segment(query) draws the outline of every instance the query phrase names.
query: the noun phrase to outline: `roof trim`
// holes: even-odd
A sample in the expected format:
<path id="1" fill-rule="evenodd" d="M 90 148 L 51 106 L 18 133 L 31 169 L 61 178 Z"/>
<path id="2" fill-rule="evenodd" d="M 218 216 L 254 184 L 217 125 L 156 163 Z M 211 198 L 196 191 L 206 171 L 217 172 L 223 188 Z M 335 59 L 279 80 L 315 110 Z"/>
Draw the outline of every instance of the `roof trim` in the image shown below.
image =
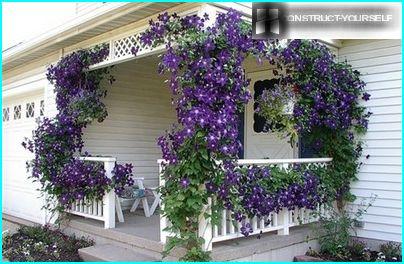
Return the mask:
<path id="1" fill-rule="evenodd" d="M 3 52 L 3 58 L 2 62 L 4 68 L 9 63 L 22 57 L 24 57 L 34 52 L 55 44 L 60 43 L 83 32 L 88 31 L 97 26 L 129 13 L 153 4 L 151 1 L 147 3 L 108 3 L 87 14 L 76 18 L 66 23 L 62 26 L 49 31 L 48 32 L 23 43 L 7 50 Z"/>

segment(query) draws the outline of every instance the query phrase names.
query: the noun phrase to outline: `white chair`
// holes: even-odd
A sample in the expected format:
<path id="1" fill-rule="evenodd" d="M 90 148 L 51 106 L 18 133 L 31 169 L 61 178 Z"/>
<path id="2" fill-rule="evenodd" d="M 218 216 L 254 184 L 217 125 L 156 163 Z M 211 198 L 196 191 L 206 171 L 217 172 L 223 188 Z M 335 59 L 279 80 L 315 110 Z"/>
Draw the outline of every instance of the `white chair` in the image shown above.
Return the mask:
<path id="1" fill-rule="evenodd" d="M 148 187 L 150 188 L 145 188 L 151 191 L 153 195 L 154 199 L 152 206 L 151 206 L 149 211 L 150 215 L 153 215 L 158 205 L 159 206 L 161 207 L 161 194 L 157 191 L 158 187 Z"/>
<path id="2" fill-rule="evenodd" d="M 139 188 L 138 190 L 142 192 L 137 192 L 139 193 L 135 195 L 135 200 L 130 210 L 130 212 L 135 212 L 141 201 L 142 203 L 144 212 L 146 217 L 150 217 L 149 205 L 148 204 L 143 181 L 144 181 L 144 178 L 134 178 L 135 182 L 135 183 Z"/>

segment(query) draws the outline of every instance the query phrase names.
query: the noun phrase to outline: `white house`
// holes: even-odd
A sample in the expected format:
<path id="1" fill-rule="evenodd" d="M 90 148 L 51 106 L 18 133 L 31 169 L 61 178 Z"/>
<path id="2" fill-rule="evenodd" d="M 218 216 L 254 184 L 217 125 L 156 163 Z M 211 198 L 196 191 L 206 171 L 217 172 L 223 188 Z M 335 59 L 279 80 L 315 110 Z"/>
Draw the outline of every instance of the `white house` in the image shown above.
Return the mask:
<path id="1" fill-rule="evenodd" d="M 170 94 L 164 82 L 164 77 L 157 75 L 158 54 L 161 50 L 141 50 L 136 58 L 129 52 L 136 43 L 138 35 L 147 27 L 148 21 L 163 11 L 174 12 L 181 14 L 214 13 L 231 6 L 250 16 L 250 4 L 238 3 L 83 3 L 78 5 L 78 13 L 75 19 L 38 37 L 3 52 L 2 115 L 3 155 L 2 180 L 2 207 L 3 219 L 16 222 L 24 220 L 43 224 L 48 217 L 42 209 L 43 201 L 27 174 L 25 162 L 33 157 L 21 146 L 22 138 L 30 136 L 37 116 L 53 116 L 56 112 L 53 89 L 46 79 L 45 74 L 47 67 L 69 52 L 103 43 L 110 45 L 110 55 L 108 60 L 94 67 L 114 66 L 113 71 L 116 81 L 109 89 L 105 101 L 110 115 L 103 123 L 95 123 L 85 130 L 85 149 L 93 154 L 115 157 L 118 162 L 130 162 L 134 164 L 136 177 L 144 177 L 144 186 L 154 187 L 159 184 L 159 167 L 157 161 L 161 156 L 155 140 L 175 121 L 175 113 L 170 102 Z M 366 198 L 376 193 L 377 198 L 364 217 L 364 226 L 358 229 L 358 236 L 371 241 L 387 240 L 401 242 L 402 228 L 402 78 L 402 53 L 401 40 L 339 40 L 325 41 L 335 52 L 340 60 L 346 60 L 363 74 L 363 79 L 367 84 L 366 88 L 372 97 L 365 104 L 373 114 L 370 118 L 369 129 L 365 137 L 365 155 L 370 154 L 369 160 L 364 157 L 358 180 L 352 187 L 358 198 Z M 91 234 L 106 252 L 108 247 L 119 253 L 121 249 L 130 247 L 137 250 L 130 260 L 149 260 L 157 257 L 161 251 L 164 240 L 161 231 L 164 220 L 157 214 L 147 218 L 142 215 L 125 215 L 125 223 L 110 224 L 111 229 L 103 229 L 102 221 L 109 221 L 115 215 L 104 210 L 102 215 L 78 206 L 75 213 L 85 217 L 73 217 L 67 230 L 81 234 Z M 290 260 L 293 255 L 304 253 L 308 246 L 302 229 L 294 228 L 293 217 L 288 215 L 288 231 L 294 243 L 281 236 L 268 236 L 257 245 L 256 239 L 239 239 L 237 243 L 231 240 L 240 236 L 232 227 L 211 230 L 213 249 L 212 257 L 216 260 Z M 270 133 L 261 133 L 254 130 L 253 101 L 246 108 L 244 120 L 244 159 L 289 159 L 282 162 L 299 162 L 299 151 Z M 267 79 L 270 71 L 257 67 L 253 61 L 246 63 L 247 74 L 252 80 L 251 90 L 256 81 Z M 280 222 L 268 231 L 285 230 L 285 223 Z M 105 256 L 98 259 L 113 260 L 113 256 Z M 264 228 L 257 223 L 257 232 Z M 90 260 L 92 252 L 85 252 Z M 114 198 L 108 202 L 116 203 Z"/>

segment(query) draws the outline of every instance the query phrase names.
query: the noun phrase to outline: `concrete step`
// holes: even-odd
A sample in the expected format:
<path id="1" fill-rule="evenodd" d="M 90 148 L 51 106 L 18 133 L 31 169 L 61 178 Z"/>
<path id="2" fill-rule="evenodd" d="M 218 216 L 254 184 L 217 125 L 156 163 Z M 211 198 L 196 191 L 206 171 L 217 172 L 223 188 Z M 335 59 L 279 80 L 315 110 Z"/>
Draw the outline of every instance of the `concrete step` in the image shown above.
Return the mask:
<path id="1" fill-rule="evenodd" d="M 79 254 L 81 258 L 85 261 L 89 262 L 100 261 L 124 261 L 129 262 L 136 261 L 147 262 L 162 261 L 154 257 L 146 254 L 133 248 L 131 249 L 111 244 L 100 244 L 85 248 L 79 249 Z"/>
<path id="2" fill-rule="evenodd" d="M 118 231 L 115 229 L 105 229 L 102 227 L 91 224 L 84 221 L 80 218 L 76 218 L 69 221 L 65 227 L 66 232 L 78 235 L 89 237 L 94 240 L 96 244 L 118 244 L 118 246 L 122 246 L 119 244 L 130 247 L 135 247 L 156 252 L 160 255 L 163 250 L 163 244 L 157 241 L 152 240 Z"/>

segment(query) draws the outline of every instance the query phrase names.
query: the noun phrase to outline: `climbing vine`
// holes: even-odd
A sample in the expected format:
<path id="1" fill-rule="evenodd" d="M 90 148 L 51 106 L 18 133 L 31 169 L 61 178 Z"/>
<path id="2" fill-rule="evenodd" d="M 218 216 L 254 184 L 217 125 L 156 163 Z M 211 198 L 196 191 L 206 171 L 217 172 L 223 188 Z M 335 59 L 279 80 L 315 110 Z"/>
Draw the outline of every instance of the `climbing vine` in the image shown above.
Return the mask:
<path id="1" fill-rule="evenodd" d="M 168 82 L 177 114 L 177 124 L 157 141 L 165 160 L 163 178 L 166 184 L 160 188 L 164 206 L 163 213 L 172 223 L 167 229 L 173 234 L 166 246 L 166 254 L 176 247 L 181 246 L 187 250 L 181 259 L 188 261 L 203 261 L 209 259 L 209 254 L 202 250 L 203 240 L 198 229 L 199 217 L 212 197 L 218 198 L 209 212 L 203 214 L 216 225 L 220 219 L 218 211 L 224 207 L 233 211 L 235 219 L 242 223 L 241 232 L 246 236 L 251 233 L 251 227 L 244 221 L 247 217 L 264 216 L 282 209 L 306 208 L 313 209 L 319 204 L 334 200 L 343 201 L 352 199 L 349 190 L 350 181 L 355 180 L 362 148 L 358 136 L 366 131 L 369 114 L 359 103 L 360 98 L 368 100 L 360 74 L 345 63 L 339 63 L 326 46 L 315 41 L 295 40 L 287 42 L 252 40 L 251 25 L 241 19 L 241 14 L 233 10 L 219 14 L 212 23 L 207 15 L 200 17 L 195 15 L 183 17 L 174 14 L 162 13 L 141 36 L 141 45 L 150 49 L 164 44 L 166 48 L 159 65 L 159 72 L 171 74 Z M 74 155 L 82 150 L 83 145 L 82 130 L 94 120 L 103 121 L 107 115 L 107 110 L 101 99 L 107 95 L 101 84 L 109 74 L 109 67 L 89 72 L 89 66 L 105 59 L 109 50 L 102 46 L 92 49 L 73 52 L 48 69 L 48 80 L 55 85 L 57 112 L 56 118 L 45 118 L 40 121 L 32 139 L 27 139 L 22 145 L 35 154 L 35 158 L 29 165 L 34 179 L 40 182 L 42 191 L 47 194 L 50 200 L 57 200 L 57 210 L 63 210 L 69 207 L 74 200 L 86 197 L 100 198 L 113 187 L 119 195 L 125 185 L 133 185 L 131 164 L 116 165 L 113 179 L 108 179 L 100 165 L 74 159 Z M 236 160 L 241 145 L 238 139 L 239 117 L 251 97 L 248 87 L 250 82 L 245 76 L 243 61 L 250 56 L 254 56 L 258 62 L 266 61 L 275 66 L 274 75 L 280 80 L 276 88 L 264 92 L 258 100 L 257 113 L 266 119 L 270 129 L 296 142 L 299 135 L 306 138 L 318 151 L 318 155 L 333 157 L 333 163 L 328 167 L 293 166 L 289 168 L 280 168 L 273 166 L 238 166 Z M 284 108 L 292 98 L 293 112 L 291 117 Z M 132 49 L 134 55 L 139 50 L 138 46 Z"/>
<path id="2" fill-rule="evenodd" d="M 167 46 L 158 69 L 160 73 L 171 73 L 169 83 L 177 113 L 177 124 L 157 141 L 166 162 L 163 178 L 166 184 L 161 187 L 165 214 L 173 225 L 167 228 L 173 235 L 167 244 L 166 253 L 178 246 L 184 246 L 187 251 L 181 260 L 202 261 L 210 257 L 200 248 L 204 242 L 198 231 L 198 218 L 211 197 L 218 198 L 210 213 L 203 214 L 215 224 L 219 221 L 218 209 L 225 207 L 234 211 L 234 218 L 242 223 L 241 232 L 245 235 L 251 234 L 251 227 L 243 220 L 247 217 L 262 216 L 285 207 L 291 210 L 295 208 L 315 208 L 318 204 L 333 200 L 343 200 L 349 197 L 349 183 L 355 179 L 360 151 L 360 142 L 354 139 L 354 134 L 365 133 L 369 114 L 357 103 L 360 96 L 367 100 L 369 95 L 363 92 L 364 83 L 359 79 L 360 75 L 347 64 L 339 63 L 325 46 L 315 41 L 294 40 L 284 44 L 277 41 L 256 41 L 251 38 L 251 26 L 243 20 L 238 12 L 231 10 L 224 14 L 218 14 L 214 23 L 210 23 L 208 15 L 180 17 L 175 14 L 161 13 L 156 21 L 150 21 L 150 27 L 141 36 L 142 45 L 148 47 Z M 251 97 L 248 89 L 249 81 L 245 77 L 242 63 L 247 56 L 255 56 L 259 62 L 266 60 L 282 73 L 273 72 L 280 78 L 276 89 L 265 92 L 259 100 L 257 112 L 271 122 L 279 123 L 275 131 L 291 138 L 292 143 L 301 135 L 307 136 L 311 143 L 320 149 L 319 155 L 334 157 L 335 162 L 328 168 L 300 166 L 282 169 L 276 167 L 236 166 L 237 154 L 241 146 L 238 140 L 238 129 L 239 115 Z M 295 103 L 293 107 L 293 119 L 282 109 L 291 97 Z M 133 54 L 137 52 L 140 47 L 134 47 Z"/>
<path id="3" fill-rule="evenodd" d="M 340 203 L 344 200 L 351 202 L 354 198 L 349 191 L 349 184 L 356 179 L 357 170 L 360 165 L 359 161 L 362 151 L 362 143 L 359 138 L 367 131 L 368 119 L 371 113 L 366 111 L 365 107 L 360 105 L 360 100 L 369 101 L 370 95 L 364 91 L 365 84 L 360 78 L 360 73 L 345 62 L 338 62 L 334 54 L 324 45 L 316 41 L 300 40 L 293 40 L 283 47 L 276 47 L 270 50 L 274 57 L 277 68 L 273 73 L 279 80 L 279 85 L 285 92 L 278 92 L 279 88 L 270 94 L 263 94 L 258 101 L 259 107 L 257 112 L 264 117 L 268 123 L 277 123 L 277 133 L 290 136 L 292 141 L 297 141 L 297 135 L 301 135 L 320 157 L 332 157 L 333 161 L 329 168 L 331 177 L 326 179 L 330 192 L 328 196 L 337 198 Z M 290 95 L 294 102 L 293 115 L 285 115 L 280 104 L 272 104 L 279 98 L 283 98 L 285 94 Z M 279 112 L 283 113 L 281 119 L 286 120 L 287 124 L 279 122 Z"/>
<path id="4" fill-rule="evenodd" d="M 54 118 L 46 117 L 38 121 L 38 126 L 31 139 L 26 138 L 22 145 L 35 155 L 33 160 L 27 163 L 27 167 L 31 172 L 33 180 L 40 183 L 40 190 L 46 198 L 45 208 L 53 212 L 62 212 L 67 209 L 78 199 L 84 198 L 101 200 L 105 193 L 113 189 L 119 194 L 123 190 L 124 186 L 133 184 L 131 164 L 116 165 L 111 179 L 107 178 L 102 164 L 74 159 L 75 155 L 80 153 L 84 144 L 82 139 L 83 129 L 94 120 L 103 121 L 107 115 L 107 109 L 102 100 L 106 95 L 106 90 L 102 88 L 101 82 L 109 75 L 109 67 L 89 72 L 89 66 L 103 61 L 109 53 L 105 46 L 97 46 L 92 49 L 76 51 L 64 57 L 55 65 L 48 67 L 47 78 L 55 87 L 57 114 Z"/>

